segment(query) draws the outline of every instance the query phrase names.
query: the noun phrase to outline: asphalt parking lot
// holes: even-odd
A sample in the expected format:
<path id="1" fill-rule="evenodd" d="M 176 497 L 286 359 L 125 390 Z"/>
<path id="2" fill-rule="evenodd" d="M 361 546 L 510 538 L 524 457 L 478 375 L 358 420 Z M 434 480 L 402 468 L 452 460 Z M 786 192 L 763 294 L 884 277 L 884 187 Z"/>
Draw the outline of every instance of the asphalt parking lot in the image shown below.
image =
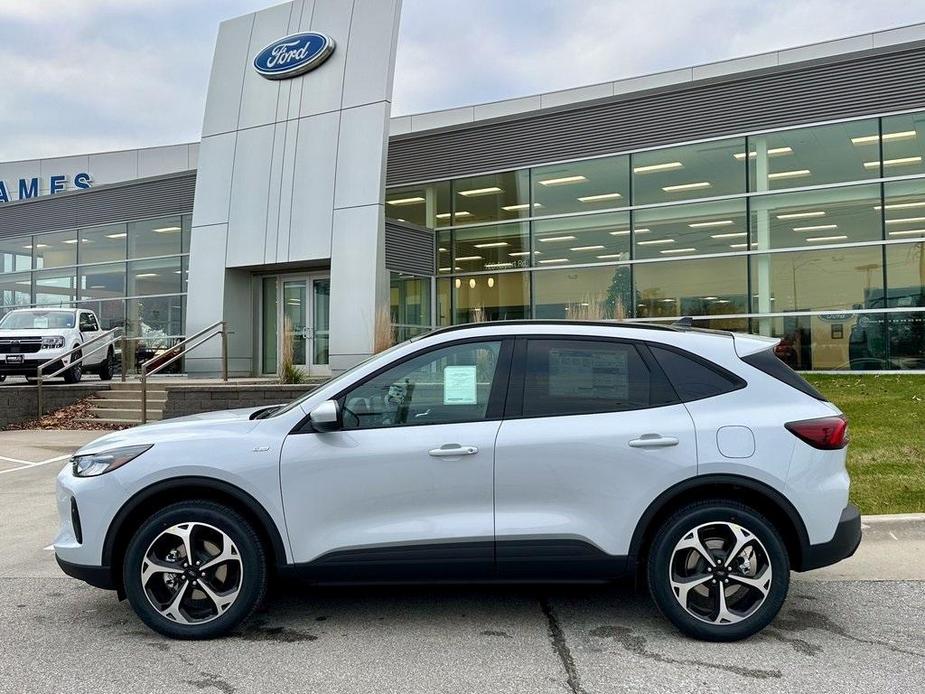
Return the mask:
<path id="1" fill-rule="evenodd" d="M 199 692 L 229 694 L 236 692 L 551 692 L 576 693 L 619 692 L 925 692 L 925 519 L 914 522 L 887 519 L 869 523 L 859 555 L 833 568 L 794 577 L 789 598 L 776 622 L 758 636 L 738 644 L 706 644 L 682 638 L 657 613 L 649 598 L 627 586 L 490 586 L 335 588 L 289 585 L 277 588 L 261 612 L 232 638 L 209 642 L 174 642 L 150 632 L 114 594 L 92 588 L 61 575 L 48 548 L 55 531 L 54 478 L 70 451 L 101 432 L 0 432 L 0 692 Z"/>

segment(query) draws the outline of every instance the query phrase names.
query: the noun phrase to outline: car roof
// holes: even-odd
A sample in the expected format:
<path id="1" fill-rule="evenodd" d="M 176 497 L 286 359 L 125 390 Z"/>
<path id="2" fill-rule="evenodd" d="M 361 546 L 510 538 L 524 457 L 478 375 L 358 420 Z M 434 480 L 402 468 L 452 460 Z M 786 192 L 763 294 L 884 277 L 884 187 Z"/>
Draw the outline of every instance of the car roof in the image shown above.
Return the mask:
<path id="1" fill-rule="evenodd" d="M 45 313 L 54 311 L 63 312 L 90 311 L 87 309 L 81 309 L 65 307 L 27 307 L 23 308 L 16 308 L 11 311 L 22 312 L 40 312 Z"/>
<path id="2" fill-rule="evenodd" d="M 457 331 L 478 329 L 493 330 L 499 328 L 515 328 L 506 332 L 516 334 L 516 328 L 529 327 L 534 328 L 544 326 L 561 329 L 571 327 L 601 327 L 675 333 L 698 333 L 727 336 L 733 335 L 728 331 L 714 330 L 692 327 L 690 318 L 685 318 L 670 325 L 614 320 L 591 321 L 552 319 L 535 319 L 507 320 L 460 324 L 440 328 L 411 338 L 412 342 L 428 337 L 443 335 Z"/>

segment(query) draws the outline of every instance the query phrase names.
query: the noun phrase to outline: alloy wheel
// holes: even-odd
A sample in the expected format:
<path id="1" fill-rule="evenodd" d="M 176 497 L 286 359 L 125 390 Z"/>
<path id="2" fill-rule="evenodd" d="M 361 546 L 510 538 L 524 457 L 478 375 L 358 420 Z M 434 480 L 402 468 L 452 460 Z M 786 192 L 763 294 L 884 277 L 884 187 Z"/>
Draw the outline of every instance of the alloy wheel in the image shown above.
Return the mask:
<path id="1" fill-rule="evenodd" d="M 675 545 L 669 566 L 669 579 L 673 595 L 686 612 L 697 619 L 714 625 L 725 625 L 740 622 L 753 615 L 764 603 L 770 590 L 772 579 L 772 569 L 768 553 L 760 540 L 746 528 L 736 523 L 723 521 L 702 524 L 687 532 Z"/>
<path id="2" fill-rule="evenodd" d="M 151 605 L 165 618 L 177 623 L 191 625 L 209 622 L 226 613 L 238 597 L 243 580 L 243 565 L 238 548 L 227 534 L 214 526 L 199 521 L 174 525 L 162 531 L 149 546 L 145 553 L 140 569 L 142 587 Z"/>

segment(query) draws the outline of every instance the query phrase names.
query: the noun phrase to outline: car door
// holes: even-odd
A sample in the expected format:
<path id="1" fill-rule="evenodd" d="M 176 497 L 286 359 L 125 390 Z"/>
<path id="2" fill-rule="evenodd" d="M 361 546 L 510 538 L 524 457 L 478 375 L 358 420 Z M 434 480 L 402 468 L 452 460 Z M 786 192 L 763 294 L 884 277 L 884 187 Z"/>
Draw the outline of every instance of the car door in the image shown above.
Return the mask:
<path id="1" fill-rule="evenodd" d="M 86 311 L 80 311 L 78 319 L 78 324 L 81 337 L 81 343 L 86 343 L 99 335 L 100 331 L 97 319 L 93 313 Z M 105 357 L 105 350 L 101 350 L 93 354 L 92 350 L 100 345 L 91 345 L 89 355 L 84 365 L 94 364 L 102 361 Z"/>
<path id="2" fill-rule="evenodd" d="M 503 409 L 512 341 L 496 338 L 443 344 L 404 358 L 343 391 L 338 397 L 344 423 L 340 431 L 292 433 L 285 441 L 281 456 L 281 484 L 293 558 L 320 577 L 357 579 L 474 577 L 487 575 L 493 570 L 493 451 Z"/>
<path id="3" fill-rule="evenodd" d="M 507 412 L 496 442 L 495 497 L 496 550 L 499 573 L 506 577 L 590 577 L 597 574 L 612 575 L 622 572 L 635 525 L 649 503 L 671 485 L 697 473 L 697 454 L 693 422 L 644 344 L 621 340 L 553 336 L 519 339 L 515 350 Z"/>

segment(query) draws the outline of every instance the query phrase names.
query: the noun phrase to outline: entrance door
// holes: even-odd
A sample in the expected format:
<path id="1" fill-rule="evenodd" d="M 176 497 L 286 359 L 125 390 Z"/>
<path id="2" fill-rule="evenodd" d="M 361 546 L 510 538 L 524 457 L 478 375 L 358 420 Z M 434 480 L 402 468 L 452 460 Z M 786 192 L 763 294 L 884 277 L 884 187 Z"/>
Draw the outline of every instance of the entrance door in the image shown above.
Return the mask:
<path id="1" fill-rule="evenodd" d="M 329 375 L 329 313 L 330 279 L 327 275 L 311 274 L 312 275 L 284 276 L 279 278 L 276 289 L 278 293 L 277 310 L 277 320 L 278 350 L 280 358 L 287 343 L 291 346 L 294 364 L 312 375 Z"/>

